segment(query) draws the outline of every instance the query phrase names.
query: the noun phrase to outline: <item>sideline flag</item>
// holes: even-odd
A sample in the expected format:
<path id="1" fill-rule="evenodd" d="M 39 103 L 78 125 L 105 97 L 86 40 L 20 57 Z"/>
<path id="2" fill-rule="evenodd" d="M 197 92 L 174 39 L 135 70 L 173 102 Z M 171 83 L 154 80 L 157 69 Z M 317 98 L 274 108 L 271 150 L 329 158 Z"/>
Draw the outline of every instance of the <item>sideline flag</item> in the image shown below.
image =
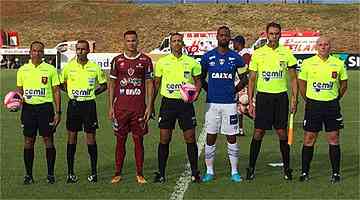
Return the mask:
<path id="1" fill-rule="evenodd" d="M 288 136 L 288 144 L 291 145 L 293 144 L 294 134 L 293 125 L 294 113 L 292 113 L 291 112 L 289 121 Z"/>

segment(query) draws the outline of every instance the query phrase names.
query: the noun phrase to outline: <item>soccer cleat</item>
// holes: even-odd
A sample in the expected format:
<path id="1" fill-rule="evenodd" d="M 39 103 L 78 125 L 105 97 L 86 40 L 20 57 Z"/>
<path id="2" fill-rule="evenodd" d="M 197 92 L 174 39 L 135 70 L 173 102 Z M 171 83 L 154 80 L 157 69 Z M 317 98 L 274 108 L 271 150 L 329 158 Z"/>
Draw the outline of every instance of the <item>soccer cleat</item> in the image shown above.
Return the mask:
<path id="1" fill-rule="evenodd" d="M 238 183 L 239 183 L 243 180 L 240 174 L 238 173 L 234 174 L 231 176 L 231 181 Z"/>
<path id="2" fill-rule="evenodd" d="M 165 183 L 166 181 L 165 177 L 160 175 L 160 173 L 159 172 L 155 172 L 154 184 L 155 183 Z"/>
<path id="3" fill-rule="evenodd" d="M 67 179 L 66 183 L 74 183 L 78 182 L 78 177 L 77 176 L 73 174 L 69 174 L 67 177 Z"/>
<path id="4" fill-rule="evenodd" d="M 300 176 L 299 181 L 302 182 L 309 181 L 310 178 L 308 173 L 303 172 Z"/>
<path id="5" fill-rule="evenodd" d="M 25 175 L 24 178 L 24 182 L 23 180 L 24 185 L 34 184 L 34 180 L 32 176 L 28 175 Z"/>
<path id="6" fill-rule="evenodd" d="M 293 171 L 290 167 L 289 169 L 285 169 L 284 172 L 284 179 L 287 180 L 292 180 L 293 176 L 292 178 L 292 171 Z"/>
<path id="7" fill-rule="evenodd" d="M 201 182 L 201 178 L 200 177 L 199 172 L 197 172 L 196 175 L 192 175 L 191 177 L 191 181 L 194 183 L 200 183 Z"/>
<path id="8" fill-rule="evenodd" d="M 246 169 L 247 173 L 246 176 L 246 180 L 254 180 L 255 178 L 255 169 L 253 168 L 248 168 Z"/>
<path id="9" fill-rule="evenodd" d="M 120 175 L 116 176 L 117 175 L 113 176 L 111 182 L 112 184 L 116 184 L 120 182 L 122 179 L 122 177 Z"/>
<path id="10" fill-rule="evenodd" d="M 136 178 L 137 183 L 140 184 L 146 184 L 147 182 L 145 178 L 143 177 L 145 176 L 141 176 L 137 175 Z"/>
<path id="11" fill-rule="evenodd" d="M 90 183 L 96 183 L 97 181 L 97 175 L 95 174 L 91 175 L 89 175 L 88 178 L 87 178 Z"/>
<path id="12" fill-rule="evenodd" d="M 340 183 L 340 174 L 336 173 L 335 173 L 333 175 L 332 173 L 331 182 L 333 184 Z"/>
<path id="13" fill-rule="evenodd" d="M 209 182 L 213 181 L 215 177 L 213 176 L 215 175 L 211 174 L 206 173 L 202 178 L 202 182 Z"/>
<path id="14" fill-rule="evenodd" d="M 56 183 L 55 182 L 55 176 L 53 175 L 47 175 L 47 183 L 52 184 Z"/>

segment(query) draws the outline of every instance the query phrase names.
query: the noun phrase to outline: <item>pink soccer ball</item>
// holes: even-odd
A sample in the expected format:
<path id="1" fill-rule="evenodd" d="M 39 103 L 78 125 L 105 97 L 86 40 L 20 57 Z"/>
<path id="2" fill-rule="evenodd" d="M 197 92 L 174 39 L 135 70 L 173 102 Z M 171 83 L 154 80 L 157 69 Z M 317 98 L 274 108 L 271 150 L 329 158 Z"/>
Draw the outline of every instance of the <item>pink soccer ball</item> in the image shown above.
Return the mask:
<path id="1" fill-rule="evenodd" d="M 4 99 L 4 104 L 7 109 L 11 112 L 15 112 L 21 109 L 22 105 L 22 96 L 19 92 L 13 91 L 9 91 L 11 92 L 7 93 Z"/>
<path id="2" fill-rule="evenodd" d="M 196 87 L 193 85 L 188 83 L 183 85 L 180 88 L 180 93 L 182 97 L 182 99 L 186 102 L 192 102 L 194 101 L 196 96 L 197 96 Z"/>

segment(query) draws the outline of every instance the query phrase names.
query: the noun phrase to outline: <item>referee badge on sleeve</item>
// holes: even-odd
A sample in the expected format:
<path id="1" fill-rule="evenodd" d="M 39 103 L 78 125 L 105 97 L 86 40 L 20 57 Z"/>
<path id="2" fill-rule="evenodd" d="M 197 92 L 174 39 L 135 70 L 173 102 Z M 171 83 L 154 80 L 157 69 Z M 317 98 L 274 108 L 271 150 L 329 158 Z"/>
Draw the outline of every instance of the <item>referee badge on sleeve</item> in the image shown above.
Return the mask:
<path id="1" fill-rule="evenodd" d="M 48 80 L 48 77 L 43 77 L 42 76 L 41 81 L 43 84 L 47 84 Z"/>

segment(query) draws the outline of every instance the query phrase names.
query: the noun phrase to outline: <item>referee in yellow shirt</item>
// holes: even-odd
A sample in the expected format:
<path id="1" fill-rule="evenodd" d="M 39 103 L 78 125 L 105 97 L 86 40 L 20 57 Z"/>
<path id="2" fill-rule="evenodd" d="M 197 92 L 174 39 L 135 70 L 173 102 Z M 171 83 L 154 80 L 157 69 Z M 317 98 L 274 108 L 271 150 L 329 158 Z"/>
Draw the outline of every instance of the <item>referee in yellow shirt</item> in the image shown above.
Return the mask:
<path id="1" fill-rule="evenodd" d="M 192 102 L 185 102 L 181 99 L 180 88 L 182 84 L 191 83 L 195 85 L 197 91 L 194 98 L 196 100 L 199 94 L 201 87 L 200 74 L 201 76 L 201 66 L 196 60 L 182 53 L 184 45 L 183 39 L 183 35 L 179 33 L 172 33 L 170 39 L 171 53 L 159 59 L 155 66 L 154 96 L 152 104 L 154 106 L 155 99 L 159 91 L 163 97 L 161 103 L 159 115 L 160 141 L 158 147 L 158 167 L 159 171 L 155 173 L 154 182 L 161 183 L 165 183 L 166 179 L 166 165 L 169 153 L 169 145 L 172 137 L 172 133 L 175 128 L 176 121 L 178 121 L 179 125 L 183 132 L 183 136 L 187 147 L 187 153 L 190 164 L 192 182 L 200 182 L 200 178 L 198 168 L 198 151 L 195 134 L 196 120 L 194 107 Z"/>
<path id="2" fill-rule="evenodd" d="M 305 60 L 302 65 L 299 75 L 299 86 L 300 92 L 305 101 L 305 113 L 303 126 L 305 131 L 304 136 L 304 142 L 302 150 L 302 173 L 300 177 L 300 181 L 305 181 L 309 180 L 309 173 L 310 165 L 313 155 L 314 147 L 319 131 L 321 131 L 324 123 L 325 127 L 326 135 L 329 146 L 329 155 L 332 167 L 331 183 L 338 183 L 340 180 L 340 158 L 339 129 L 343 128 L 343 120 L 340 111 L 340 105 L 339 101 L 344 95 L 347 89 L 347 80 L 348 78 L 344 62 L 330 55 L 331 45 L 330 39 L 325 37 L 320 37 L 317 42 L 316 46 L 318 53 L 314 56 Z"/>
<path id="3" fill-rule="evenodd" d="M 44 50 L 44 44 L 38 41 L 33 41 L 30 46 L 30 56 L 31 60 L 28 63 L 21 66 L 17 73 L 17 86 L 22 95 L 24 100 L 21 115 L 21 121 L 23 129 L 24 141 L 24 161 L 26 170 L 26 174 L 24 177 L 24 184 L 30 184 L 34 183 L 33 175 L 32 173 L 34 157 L 34 144 L 36 139 L 37 131 L 43 138 L 46 148 L 46 157 L 48 170 L 47 181 L 50 184 L 55 184 L 54 167 L 56 156 L 56 150 L 53 141 L 53 136 L 56 126 L 59 124 L 61 111 L 60 109 L 61 103 L 58 74 L 54 66 L 48 64 L 43 62 Z M 54 112 L 53 101 L 55 104 L 55 114 Z"/>
<path id="4" fill-rule="evenodd" d="M 273 126 L 279 138 L 280 148 L 284 165 L 284 180 L 292 180 L 292 170 L 290 167 L 290 148 L 287 141 L 288 141 L 286 129 L 288 122 L 289 107 L 288 90 L 288 75 L 291 83 L 291 99 L 290 108 L 292 113 L 296 113 L 297 101 L 297 82 L 296 69 L 297 61 L 289 49 L 279 44 L 279 40 L 281 35 L 281 26 L 273 22 L 267 25 L 266 30 L 268 42 L 267 44 L 254 51 L 249 67 L 250 73 L 248 88 L 249 104 L 249 113 L 255 118 L 254 133 L 250 148 L 249 166 L 247 170 L 246 180 L 253 180 L 255 177 L 255 164 L 260 150 L 262 139 L 265 134 L 265 130 L 271 130 Z M 253 97 L 255 86 L 255 82 L 257 91 L 256 100 L 256 111 L 253 105 Z"/>
<path id="5" fill-rule="evenodd" d="M 68 103 L 66 125 L 68 132 L 67 155 L 68 172 L 67 183 L 74 183 L 78 181 L 77 177 L 74 173 L 74 163 L 77 140 L 77 133 L 83 130 L 86 134 L 86 140 L 88 147 L 88 152 L 90 157 L 91 169 L 91 173 L 88 177 L 88 181 L 92 183 L 97 183 L 97 155 L 98 153 L 95 135 L 98 124 L 95 97 L 99 94 L 103 92 L 107 89 L 106 79 L 105 75 L 100 66 L 93 62 L 88 60 L 87 56 L 90 51 L 89 44 L 86 40 L 79 40 L 76 45 L 76 51 L 77 57 L 66 64 L 63 69 L 60 78 L 62 89 L 67 91 L 70 100 Z"/>

